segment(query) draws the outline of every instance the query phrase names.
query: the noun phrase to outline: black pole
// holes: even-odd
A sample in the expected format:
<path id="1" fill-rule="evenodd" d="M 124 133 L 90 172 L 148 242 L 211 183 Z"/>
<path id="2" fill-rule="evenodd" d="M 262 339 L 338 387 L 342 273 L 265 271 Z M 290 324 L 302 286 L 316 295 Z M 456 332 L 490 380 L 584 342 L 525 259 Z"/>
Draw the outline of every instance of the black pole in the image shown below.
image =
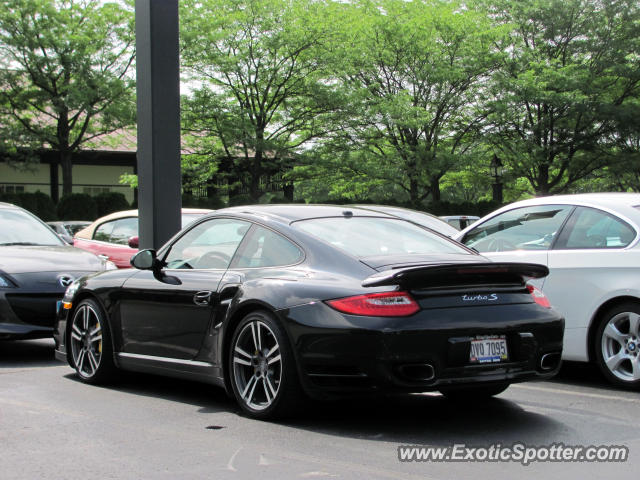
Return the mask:
<path id="1" fill-rule="evenodd" d="M 503 185 L 500 179 L 496 179 L 495 183 L 493 183 L 493 198 L 494 202 L 501 204 L 503 203 Z"/>
<path id="2" fill-rule="evenodd" d="M 158 248 L 180 229 L 181 189 L 180 150 L 179 48 L 179 33 L 178 0 L 135 0 L 136 28 L 137 101 L 137 126 L 138 148 L 137 152 L 139 227 L 140 248 Z"/>

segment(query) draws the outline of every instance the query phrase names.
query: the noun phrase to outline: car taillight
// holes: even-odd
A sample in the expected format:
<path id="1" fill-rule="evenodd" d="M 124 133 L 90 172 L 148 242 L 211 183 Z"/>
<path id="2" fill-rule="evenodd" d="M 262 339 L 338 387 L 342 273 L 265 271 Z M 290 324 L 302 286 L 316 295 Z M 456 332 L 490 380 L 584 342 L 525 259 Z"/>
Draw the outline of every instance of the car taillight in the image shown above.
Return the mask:
<path id="1" fill-rule="evenodd" d="M 382 293 L 374 293 L 326 301 L 331 307 L 341 312 L 355 315 L 378 316 L 409 316 L 419 311 L 420 307 L 410 295 L 406 292 L 386 292 Z"/>
<path id="2" fill-rule="evenodd" d="M 527 288 L 529 292 L 532 296 L 535 302 L 540 305 L 547 308 L 551 308 L 550 302 L 546 296 L 541 290 L 536 287 L 532 285 L 528 284 Z"/>

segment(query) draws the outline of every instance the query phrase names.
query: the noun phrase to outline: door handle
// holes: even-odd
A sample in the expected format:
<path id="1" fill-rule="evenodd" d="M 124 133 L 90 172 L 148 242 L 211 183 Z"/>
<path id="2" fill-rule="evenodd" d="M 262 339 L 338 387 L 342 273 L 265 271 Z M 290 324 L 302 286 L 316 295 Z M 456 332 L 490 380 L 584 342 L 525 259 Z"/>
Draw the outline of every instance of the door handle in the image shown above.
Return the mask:
<path id="1" fill-rule="evenodd" d="M 194 304 L 198 305 L 199 306 L 208 306 L 210 302 L 210 298 L 213 292 L 209 291 L 200 291 L 195 294 L 193 298 Z"/>

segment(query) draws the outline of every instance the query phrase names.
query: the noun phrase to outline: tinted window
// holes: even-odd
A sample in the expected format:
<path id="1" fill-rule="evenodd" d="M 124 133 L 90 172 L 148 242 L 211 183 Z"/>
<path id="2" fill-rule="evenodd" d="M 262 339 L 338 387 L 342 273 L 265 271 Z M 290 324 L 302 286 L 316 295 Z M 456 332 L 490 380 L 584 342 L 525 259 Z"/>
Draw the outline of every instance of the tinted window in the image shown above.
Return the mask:
<path id="1" fill-rule="evenodd" d="M 111 233 L 113 230 L 116 221 L 109 221 L 111 222 L 106 222 L 97 227 L 94 232 L 93 239 L 106 242 L 111 242 Z"/>
<path id="2" fill-rule="evenodd" d="M 138 235 L 138 217 L 130 217 L 121 219 L 115 221 L 110 236 L 110 242 L 123 245 L 128 245 L 128 241 L 130 237 Z"/>
<path id="3" fill-rule="evenodd" d="M 627 246 L 635 238 L 636 234 L 634 230 L 628 224 L 608 213 L 591 208 L 579 207 L 571 218 L 571 229 L 566 238 L 566 243 L 563 247 L 569 249 L 594 248 L 621 248 Z"/>
<path id="4" fill-rule="evenodd" d="M 128 245 L 128 241 L 130 237 L 139 235 L 138 230 L 138 217 L 128 217 L 103 223 L 95 230 L 93 239 L 117 244 Z M 204 214 L 190 213 L 181 215 L 181 228 L 185 227 Z"/>
<path id="5" fill-rule="evenodd" d="M 493 252 L 517 250 L 548 250 L 573 207 L 565 205 L 549 205 L 544 206 L 527 207 L 511 210 L 503 213 L 479 225 L 466 234 L 463 241 L 467 246 L 472 247 L 481 252 Z"/>
<path id="6" fill-rule="evenodd" d="M 0 245 L 22 244 L 33 245 L 66 245 L 52 230 L 38 219 L 26 212 L 18 209 L 0 209 Z"/>
<path id="7" fill-rule="evenodd" d="M 299 221 L 292 225 L 356 257 L 396 255 L 401 254 L 423 254 L 446 253 L 468 254 L 468 252 L 453 242 L 430 232 L 416 225 L 399 219 L 367 217 L 339 217 L 335 218 L 324 218 Z"/>
<path id="8" fill-rule="evenodd" d="M 252 267 L 265 267 L 291 265 L 299 262 L 302 258 L 302 253 L 298 247 L 280 235 L 268 229 L 257 226 L 252 232 L 250 237 L 238 258 L 237 267 L 241 268 Z"/>
<path id="9" fill-rule="evenodd" d="M 165 258 L 168 268 L 173 269 L 226 269 L 238 246 L 249 229 L 250 223 L 245 221 L 230 219 L 212 219 L 199 224 L 180 237 L 170 248 Z"/>

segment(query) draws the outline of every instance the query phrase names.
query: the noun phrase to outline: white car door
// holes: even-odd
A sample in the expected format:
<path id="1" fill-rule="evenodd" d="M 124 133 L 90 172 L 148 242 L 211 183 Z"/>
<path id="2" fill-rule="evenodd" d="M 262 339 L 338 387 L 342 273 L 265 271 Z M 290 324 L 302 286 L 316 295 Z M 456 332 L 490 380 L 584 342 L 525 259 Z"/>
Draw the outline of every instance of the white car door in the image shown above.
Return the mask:
<path id="1" fill-rule="evenodd" d="M 548 266 L 551 272 L 544 284 L 544 291 L 551 303 L 565 318 L 565 335 L 563 357 L 568 360 L 588 361 L 588 328 L 598 308 L 611 298 L 628 295 L 636 296 L 640 287 L 640 250 L 626 248 L 636 236 L 635 230 L 625 222 L 604 211 L 586 207 L 577 207 L 548 256 Z"/>

